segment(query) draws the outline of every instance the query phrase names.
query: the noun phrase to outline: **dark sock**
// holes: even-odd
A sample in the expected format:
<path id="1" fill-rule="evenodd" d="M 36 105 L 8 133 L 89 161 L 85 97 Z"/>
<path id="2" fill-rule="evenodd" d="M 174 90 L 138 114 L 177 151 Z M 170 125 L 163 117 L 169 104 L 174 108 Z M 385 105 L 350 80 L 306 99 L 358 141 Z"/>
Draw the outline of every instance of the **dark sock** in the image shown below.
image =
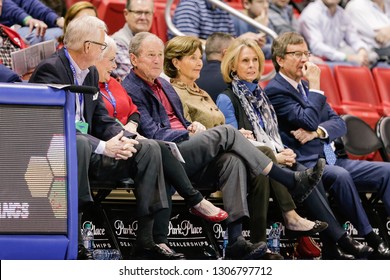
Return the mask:
<path id="1" fill-rule="evenodd" d="M 239 219 L 235 221 L 230 223 L 227 225 L 228 231 L 228 241 L 231 246 L 235 241 L 236 243 L 237 238 L 242 235 L 242 223 L 241 219 Z"/>
<path id="2" fill-rule="evenodd" d="M 273 164 L 271 169 L 269 173 L 268 174 L 269 177 L 281 183 L 289 189 L 293 189 L 295 186 L 295 181 L 294 172 L 289 169 L 285 168 L 282 168 L 276 164 Z"/>
<path id="3" fill-rule="evenodd" d="M 153 240 L 153 233 L 152 235 L 153 230 L 153 226 L 154 220 L 152 215 L 147 215 L 149 216 L 145 216 L 139 217 L 138 222 L 138 228 L 136 236 L 136 240 L 137 246 L 141 247 L 142 248 L 152 248 L 155 244 Z"/>
<path id="4" fill-rule="evenodd" d="M 365 240 L 367 241 L 368 245 L 374 248 L 377 248 L 381 242 L 383 242 L 382 238 L 378 235 L 372 231 L 369 234 L 365 235 Z"/>

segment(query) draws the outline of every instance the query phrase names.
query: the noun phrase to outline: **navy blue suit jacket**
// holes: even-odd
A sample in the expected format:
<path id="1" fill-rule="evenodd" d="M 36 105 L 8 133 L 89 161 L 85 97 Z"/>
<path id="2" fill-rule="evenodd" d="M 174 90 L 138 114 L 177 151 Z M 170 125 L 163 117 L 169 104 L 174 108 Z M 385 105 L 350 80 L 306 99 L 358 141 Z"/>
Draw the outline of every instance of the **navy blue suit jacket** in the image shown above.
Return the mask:
<path id="1" fill-rule="evenodd" d="M 84 94 L 84 118 L 89 125 L 87 138 L 88 137 L 94 150 L 96 149 L 100 139 L 106 141 L 118 134 L 123 129 L 113 118 L 109 116 L 104 103 L 100 94 L 93 95 L 91 94 Z M 30 78 L 29 82 L 33 83 L 54 84 L 74 84 L 73 74 L 68 60 L 66 57 L 63 49 L 61 49 L 48 59 L 44 60 L 38 65 Z M 90 86 L 95 86 L 98 90 L 98 73 L 96 68 L 93 66 L 89 68 L 90 71 L 84 81 L 83 85 Z M 135 135 L 129 132 L 125 132 L 126 137 L 134 137 Z"/>
<path id="2" fill-rule="evenodd" d="M 286 80 L 278 73 L 275 76 L 264 89 L 274 107 L 278 118 L 279 128 L 283 143 L 290 148 L 294 150 L 297 155 L 297 160 L 305 164 L 312 161 L 316 161 L 319 156 L 323 157 L 323 146 L 325 142 L 332 142 L 337 138 L 343 136 L 346 132 L 346 126 L 344 121 L 334 112 L 326 101 L 326 96 L 314 91 L 309 91 L 308 83 L 302 80 L 308 100 L 307 103 L 301 94 Z M 323 140 L 316 138 L 302 145 L 293 136 L 290 131 L 302 128 L 309 131 L 316 131 L 319 125 L 327 131 L 329 138 Z"/>
<path id="3" fill-rule="evenodd" d="M 140 115 L 140 125 L 139 127 L 141 134 L 148 138 L 152 139 L 176 142 L 180 142 L 189 138 L 189 134 L 187 130 L 180 130 L 172 129 L 170 124 L 168 115 L 163 105 L 158 99 L 148 84 L 134 73 L 132 70 L 129 75 L 124 80 L 122 84 L 138 108 Z M 176 115 L 182 124 L 187 128 L 191 124 L 184 117 L 183 109 L 181 101 L 177 93 L 169 82 L 161 78 L 157 78 L 161 84 L 164 91 Z"/>

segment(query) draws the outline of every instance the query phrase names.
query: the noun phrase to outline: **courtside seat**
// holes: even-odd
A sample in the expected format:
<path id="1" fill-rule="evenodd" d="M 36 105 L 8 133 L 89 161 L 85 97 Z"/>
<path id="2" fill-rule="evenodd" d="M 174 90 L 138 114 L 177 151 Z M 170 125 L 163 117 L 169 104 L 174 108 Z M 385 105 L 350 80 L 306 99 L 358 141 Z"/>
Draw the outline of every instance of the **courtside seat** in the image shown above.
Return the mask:
<path id="1" fill-rule="evenodd" d="M 380 104 L 382 108 L 383 112 L 385 116 L 390 116 L 390 68 L 381 68 L 377 67 L 372 69 L 373 79 L 374 77 L 375 84 L 377 88 L 380 99 Z"/>
<path id="2" fill-rule="evenodd" d="M 373 129 L 383 113 L 383 111 L 380 105 L 380 100 L 370 69 L 366 67 L 336 65 L 333 69 L 335 79 L 340 95 L 342 107 L 345 114 L 350 114 L 361 118 L 370 125 Z"/>

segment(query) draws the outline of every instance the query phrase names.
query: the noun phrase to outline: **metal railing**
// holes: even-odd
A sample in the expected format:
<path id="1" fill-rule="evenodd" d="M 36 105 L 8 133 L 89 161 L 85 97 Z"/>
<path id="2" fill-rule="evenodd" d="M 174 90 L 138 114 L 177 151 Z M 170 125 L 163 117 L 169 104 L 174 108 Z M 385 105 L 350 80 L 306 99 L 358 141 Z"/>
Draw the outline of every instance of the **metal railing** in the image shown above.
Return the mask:
<path id="1" fill-rule="evenodd" d="M 249 17 L 237 10 L 231 7 L 227 4 L 218 0 L 206 0 L 219 8 L 226 11 L 242 20 L 270 36 L 274 39 L 278 36 L 273 30 L 261 24 L 253 19 Z M 165 12 L 165 18 L 168 29 L 176 36 L 181 36 L 186 35 L 178 30 L 172 22 L 171 11 L 174 0 L 167 0 Z M 269 73 L 261 77 L 261 81 L 266 81 L 271 79 L 275 74 L 275 69 Z"/>

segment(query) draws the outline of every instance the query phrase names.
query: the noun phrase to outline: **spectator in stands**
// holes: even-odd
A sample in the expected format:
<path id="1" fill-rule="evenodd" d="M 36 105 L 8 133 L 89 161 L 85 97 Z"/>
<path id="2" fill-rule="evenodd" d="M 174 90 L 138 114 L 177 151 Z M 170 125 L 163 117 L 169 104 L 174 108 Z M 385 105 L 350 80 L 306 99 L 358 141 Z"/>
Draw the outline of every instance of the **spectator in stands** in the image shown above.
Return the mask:
<path id="1" fill-rule="evenodd" d="M 125 9 L 123 11 L 126 22 L 124 26 L 119 30 L 112 35 L 117 44 L 117 54 L 116 59 L 117 69 L 113 70 L 113 75 L 121 80 L 123 80 L 127 75 L 132 67 L 129 56 L 129 45 L 133 36 L 139 32 L 149 31 L 151 27 L 153 19 L 154 4 L 154 0 L 127 0 Z"/>
<path id="2" fill-rule="evenodd" d="M 285 32 L 291 32 L 293 31 L 298 32 L 299 30 L 298 26 L 298 22 L 294 15 L 292 5 L 289 6 L 290 0 L 271 0 L 269 6 L 269 10 L 268 15 L 270 24 L 270 28 L 276 32 L 277 34 L 281 34 Z"/>
<path id="3" fill-rule="evenodd" d="M 360 37 L 366 44 L 376 52 L 381 59 L 389 63 L 390 63 L 390 1 L 384 0 L 354 0 L 347 3 L 345 10 L 347 15 L 349 15 L 353 24 L 357 30 Z"/>
<path id="4" fill-rule="evenodd" d="M 163 169 L 161 162 L 161 150 L 159 144 L 152 140 L 144 139 L 134 140 L 135 134 L 124 130 L 120 124 L 108 115 L 101 96 L 98 92 L 93 95 L 76 94 L 76 118 L 78 165 L 79 211 L 82 212 L 92 201 L 89 185 L 89 175 L 98 179 L 104 179 L 111 177 L 118 179 L 130 177 L 134 178 L 136 190 L 137 204 L 138 226 L 136 244 L 137 251 L 142 257 L 160 259 L 177 259 L 181 257 L 160 247 L 154 243 L 152 232 L 154 216 L 163 209 L 169 208 Z M 98 88 L 98 72 L 94 66 L 107 46 L 104 41 L 106 26 L 104 22 L 93 16 L 84 16 L 71 21 L 68 26 L 64 39 L 65 47 L 50 58 L 41 62 L 31 77 L 30 82 L 44 83 L 84 85 Z M 83 246 L 79 246 L 79 258 L 86 258 L 90 257 Z"/>
<path id="5" fill-rule="evenodd" d="M 74 3 L 67 11 L 65 15 L 64 20 L 63 32 L 65 33 L 68 25 L 73 19 L 86 15 L 88 15 L 98 17 L 96 8 L 91 2 L 85 1 L 80 1 L 75 3 Z M 61 45 L 63 44 L 63 36 L 59 36 L 58 40 Z"/>
<path id="6" fill-rule="evenodd" d="M 198 121 L 207 128 L 211 128 L 225 123 L 225 119 L 223 114 L 218 108 L 208 93 L 200 88 L 195 82 L 199 77 L 203 64 L 202 60 L 203 52 L 201 40 L 193 36 L 177 36 L 168 41 L 164 55 L 164 71 L 167 76 L 171 78 L 170 81 L 173 87 L 181 99 L 185 119 L 190 122 Z"/>
<path id="7" fill-rule="evenodd" d="M 310 3 L 302 12 L 299 18 L 299 31 L 304 37 L 308 43 L 311 52 L 315 55 L 321 57 L 331 65 L 336 64 L 345 64 L 363 66 L 369 66 L 376 63 L 378 57 L 359 37 L 347 14 L 342 7 L 338 5 L 341 0 L 315 0 L 315 2 Z"/>
<path id="8" fill-rule="evenodd" d="M 2 64 L 0 64 L 0 82 L 11 83 L 17 82 L 21 82 L 22 81 L 18 74 L 13 71 L 7 67 Z"/>
<path id="9" fill-rule="evenodd" d="M 110 76 L 111 71 L 115 69 L 116 45 L 115 41 L 110 37 L 106 35 L 105 43 L 107 44 L 107 48 L 102 52 L 102 58 L 98 61 L 96 65 L 99 75 L 99 83 L 100 93 L 110 116 L 113 117 L 123 125 L 125 129 L 137 135 L 137 138 L 144 138 L 138 134 L 137 129 L 139 121 L 139 112 L 130 97 L 117 80 Z M 219 222 L 227 218 L 227 213 L 219 208 L 214 206 L 208 201 L 204 199 L 200 192 L 193 188 L 181 164 L 174 158 L 172 153 L 163 142 L 159 142 L 161 150 L 164 174 L 170 184 L 184 197 L 191 212 L 213 222 Z M 171 209 L 165 209 L 155 216 L 155 226 L 153 227 L 154 237 L 154 242 L 167 251 L 172 252 L 168 245 L 167 235 L 168 233 L 168 228 L 159 230 L 157 219 L 169 219 L 165 222 L 168 222 L 170 217 Z M 168 196 L 171 193 L 168 187 Z M 138 252 L 134 252 L 136 256 Z"/>
<path id="10" fill-rule="evenodd" d="M 190 179 L 199 185 L 218 187 L 223 191 L 224 208 L 230 214 L 227 220 L 229 236 L 229 244 L 226 253 L 229 258 L 240 259 L 255 259 L 260 257 L 265 253 L 266 247 L 264 242 L 252 244 L 242 236 L 242 224 L 244 219 L 249 216 L 247 204 L 247 180 L 253 180 L 261 174 L 267 175 L 283 183 L 299 200 L 304 200 L 321 177 L 322 162 L 320 159 L 315 168 L 299 173 L 287 171 L 273 164 L 271 160 L 253 146 L 248 141 L 241 133 L 229 126 L 223 125 L 207 130 L 198 122 L 189 123 L 184 117 L 180 100 L 170 83 L 159 77 L 163 69 L 164 47 L 162 40 L 155 35 L 147 32 L 142 32 L 135 35 L 131 42 L 129 50 L 133 68 L 122 84 L 137 106 L 140 113 L 140 131 L 145 137 L 161 140 L 176 142 L 179 149 L 186 163 L 184 167 Z M 305 184 L 297 183 L 296 177 L 305 176 Z"/>
<path id="11" fill-rule="evenodd" d="M 341 150 L 342 143 L 335 151 L 333 141 L 346 133 L 346 126 L 344 122 L 331 108 L 326 102 L 326 98 L 320 88 L 320 69 L 314 64 L 308 61 L 309 52 L 308 47 L 302 36 L 297 33 L 289 32 L 283 34 L 274 40 L 272 48 L 273 57 L 272 61 L 277 72 L 276 76 L 268 83 L 265 90 L 276 112 L 279 124 L 279 130 L 284 144 L 294 150 L 297 155 L 297 161 L 307 166 L 312 166 L 319 156 L 326 158 L 327 162 L 322 180 L 327 191 L 332 194 L 338 205 L 343 208 L 343 213 L 356 227 L 359 233 L 375 251 L 375 257 L 390 258 L 390 249 L 386 244 L 373 230 L 359 198 L 358 191 L 363 185 L 365 189 L 369 187 L 381 194 L 381 199 L 389 217 L 390 215 L 390 163 L 382 162 L 372 162 L 361 160 L 352 160 L 345 158 L 345 152 Z M 368 256 L 369 250 L 364 249 Z M 363 246 L 358 249 L 363 251 Z"/>
<path id="12" fill-rule="evenodd" d="M 173 18 L 173 23 L 177 29 L 186 35 L 190 35 L 198 37 L 204 43 L 208 36 L 215 32 L 221 32 L 235 35 L 234 25 L 229 13 L 219 8 L 205 0 L 181 0 L 177 6 Z M 169 32 L 169 38 L 171 38 L 175 35 Z"/>
<path id="13" fill-rule="evenodd" d="M 16 25 L 22 26 L 16 30 L 28 45 L 32 45 L 44 41 L 56 39 L 63 34 L 62 28 L 64 24 L 64 18 L 59 16 L 51 9 L 38 0 L 31 0 L 27 1 L 19 0 L 3 0 L 3 5 L 2 12 L 0 16 L 0 23 L 10 27 Z"/>
<path id="14" fill-rule="evenodd" d="M 222 63 L 222 71 L 225 81 L 229 84 L 229 88 L 218 96 L 217 105 L 225 115 L 227 123 L 237 128 L 245 129 L 253 133 L 255 140 L 264 143 L 274 151 L 274 155 L 276 162 L 288 168 L 298 169 L 305 168 L 300 164 L 295 161 L 296 155 L 293 150 L 284 147 L 278 129 L 278 125 L 275 113 L 272 106 L 264 92 L 260 87 L 257 82 L 261 75 L 264 65 L 264 57 L 259 47 L 253 41 L 240 39 L 234 41 L 227 51 Z M 341 247 L 345 252 L 340 251 L 337 247 L 335 243 L 346 244 L 340 240 L 346 239 L 351 243 L 355 242 L 348 236 L 335 218 L 329 205 L 323 185 L 321 182 L 308 198 L 302 203 L 309 217 L 326 221 L 329 225 L 328 229 L 320 233 L 320 237 L 322 242 L 322 259 L 352 259 L 354 256 L 359 257 L 360 252 L 347 246 Z"/>
<path id="15" fill-rule="evenodd" d="M 251 25 L 235 16 L 232 17 L 234 23 L 236 36 L 240 36 L 244 38 L 248 38 L 253 40 L 257 42 L 262 49 L 266 59 L 271 59 L 271 46 L 272 38 Z M 269 4 L 268 0 L 243 0 L 243 4 L 244 8 L 243 13 L 252 19 L 256 21 L 264 26 L 269 27 L 269 23 L 268 12 Z"/>
<path id="16" fill-rule="evenodd" d="M 198 38 L 191 36 L 177 36 L 168 42 L 165 49 L 164 60 L 164 67 L 165 73 L 171 78 L 171 83 L 181 99 L 183 106 L 185 118 L 191 122 L 197 121 L 203 124 L 208 129 L 220 125 L 225 124 L 225 119 L 223 114 L 218 108 L 207 93 L 197 87 L 195 81 L 199 76 L 199 71 L 202 65 L 202 44 Z M 249 194 L 248 199 L 249 203 L 251 235 L 251 241 L 255 243 L 262 241 L 266 241 L 266 234 L 268 206 L 271 183 L 278 203 L 281 207 L 287 230 L 294 229 L 306 234 L 315 233 L 322 230 L 327 226 L 323 223 L 309 221 L 302 218 L 294 211 L 296 207 L 290 195 L 285 187 L 279 183 L 263 175 L 259 175 L 255 183 L 248 190 Z M 276 162 L 275 156 L 270 148 L 262 146 L 257 148 Z M 252 131 L 239 130 L 250 139 L 253 139 Z M 294 163 L 294 158 L 290 157 L 291 163 Z"/>
<path id="17" fill-rule="evenodd" d="M 231 42 L 233 41 L 234 37 L 228 33 L 214 32 L 207 38 L 205 46 L 205 60 L 203 66 L 201 70 L 199 79 L 197 81 L 198 86 L 209 94 L 215 103 L 218 94 L 224 90 L 227 86 L 222 77 L 221 72 L 220 66 L 222 58 L 226 50 Z"/>
<path id="18" fill-rule="evenodd" d="M 11 69 L 12 69 L 12 65 L 11 54 L 12 52 L 17 51 L 23 49 L 27 47 L 20 35 L 15 31 L 13 29 L 2 24 L 0 24 L 0 64 L 2 64 Z M 0 7 L 0 15 L 1 13 L 1 5 Z M 1 3 L 2 0 L 0 0 L 0 5 Z"/>

